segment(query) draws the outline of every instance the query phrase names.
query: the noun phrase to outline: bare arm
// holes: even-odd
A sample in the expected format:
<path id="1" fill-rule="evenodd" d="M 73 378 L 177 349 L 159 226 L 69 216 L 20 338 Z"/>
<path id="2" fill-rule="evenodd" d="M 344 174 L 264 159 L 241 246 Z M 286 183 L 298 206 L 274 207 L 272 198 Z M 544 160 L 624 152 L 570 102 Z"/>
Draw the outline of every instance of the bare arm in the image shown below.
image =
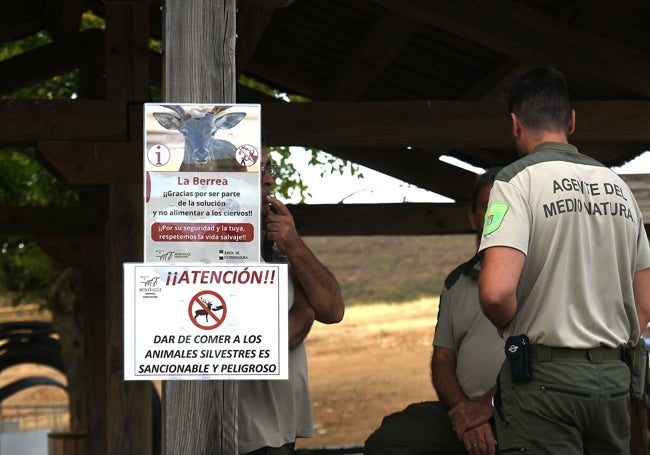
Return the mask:
<path id="1" fill-rule="evenodd" d="M 452 349 L 436 346 L 433 351 L 431 363 L 431 376 L 433 385 L 437 393 L 439 400 L 450 410 L 458 404 L 469 400 L 462 390 L 456 376 L 456 352 Z"/>
<path id="2" fill-rule="evenodd" d="M 636 309 L 639 321 L 641 333 L 643 333 L 650 321 L 650 268 L 634 273 L 633 287 Z"/>
<path id="3" fill-rule="evenodd" d="M 289 317 L 288 321 L 289 327 L 289 349 L 292 350 L 300 344 L 305 339 L 312 327 L 315 317 L 315 311 L 308 303 L 301 287 L 296 283 L 294 283 L 294 299 L 293 304 L 289 312 Z"/>
<path id="4" fill-rule="evenodd" d="M 449 408 L 449 416 L 451 424 L 457 436 L 464 444 L 468 453 L 494 454 L 496 450 L 496 439 L 489 424 L 489 420 L 493 414 L 492 399 L 497 386 L 493 387 L 482 396 L 473 400 L 469 399 L 462 390 L 456 376 L 456 352 L 451 349 L 438 346 L 434 350 L 431 363 L 431 371 L 432 381 L 441 402 Z"/>
<path id="5" fill-rule="evenodd" d="M 490 321 L 495 325 L 501 334 L 506 325 L 511 321 L 515 314 L 517 309 L 516 293 L 519 279 L 525 262 L 525 254 L 512 247 L 488 247 L 483 253 L 482 269 L 479 278 L 479 297 L 481 308 Z"/>
<path id="6" fill-rule="evenodd" d="M 323 323 L 336 323 L 342 320 L 344 313 L 344 305 L 339 285 L 333 274 L 320 262 L 304 242 L 297 232 L 293 218 L 287 207 L 275 198 L 267 196 L 265 201 L 273 206 L 274 211 L 268 215 L 266 228 L 268 239 L 274 241 L 282 252 L 289 258 L 294 281 L 298 282 L 302 288 L 308 304 L 312 306 L 315 312 L 315 319 Z"/>

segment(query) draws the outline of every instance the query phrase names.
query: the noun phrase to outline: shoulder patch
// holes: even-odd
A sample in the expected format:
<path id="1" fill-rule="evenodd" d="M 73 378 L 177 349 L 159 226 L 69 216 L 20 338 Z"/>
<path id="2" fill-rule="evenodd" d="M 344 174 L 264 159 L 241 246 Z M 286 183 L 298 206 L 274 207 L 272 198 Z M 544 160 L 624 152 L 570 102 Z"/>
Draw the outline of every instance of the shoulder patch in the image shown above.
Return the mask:
<path id="1" fill-rule="evenodd" d="M 483 229 L 483 236 L 487 236 L 498 229 L 509 207 L 507 203 L 503 202 L 494 202 L 489 205 L 486 213 L 485 218 Z"/>

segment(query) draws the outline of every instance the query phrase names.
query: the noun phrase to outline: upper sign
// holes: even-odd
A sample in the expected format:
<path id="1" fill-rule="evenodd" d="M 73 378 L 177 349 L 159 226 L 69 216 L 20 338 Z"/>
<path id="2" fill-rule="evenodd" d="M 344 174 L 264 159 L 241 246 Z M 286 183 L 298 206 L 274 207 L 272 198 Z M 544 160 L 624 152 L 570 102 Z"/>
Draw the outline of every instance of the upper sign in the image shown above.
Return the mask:
<path id="1" fill-rule="evenodd" d="M 260 262 L 260 215 L 261 185 L 260 181 L 261 147 L 260 105 L 244 105 L 145 103 L 144 114 L 144 173 L 145 203 L 144 262 L 235 262 Z"/>

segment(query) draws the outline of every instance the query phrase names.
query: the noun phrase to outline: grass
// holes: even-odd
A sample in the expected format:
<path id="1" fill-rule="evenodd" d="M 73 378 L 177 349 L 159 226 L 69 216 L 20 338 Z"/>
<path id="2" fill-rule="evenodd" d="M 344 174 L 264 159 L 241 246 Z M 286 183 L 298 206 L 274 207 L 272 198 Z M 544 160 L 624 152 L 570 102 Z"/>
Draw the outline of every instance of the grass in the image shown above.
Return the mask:
<path id="1" fill-rule="evenodd" d="M 316 255 L 336 276 L 341 286 L 346 305 L 356 305 L 380 302 L 403 303 L 439 295 L 446 277 L 456 266 L 472 257 L 476 250 L 476 238 L 471 235 L 447 235 L 445 236 L 362 236 L 340 237 L 305 237 L 305 241 Z"/>

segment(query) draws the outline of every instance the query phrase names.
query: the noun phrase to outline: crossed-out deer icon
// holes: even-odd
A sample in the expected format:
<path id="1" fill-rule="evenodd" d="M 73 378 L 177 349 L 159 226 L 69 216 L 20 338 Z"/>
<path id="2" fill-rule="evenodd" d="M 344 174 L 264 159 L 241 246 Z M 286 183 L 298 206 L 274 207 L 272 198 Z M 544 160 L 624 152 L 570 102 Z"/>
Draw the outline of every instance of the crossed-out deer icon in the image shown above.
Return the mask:
<path id="1" fill-rule="evenodd" d="M 210 311 L 211 312 L 217 311 L 223 309 L 223 305 L 219 305 L 213 307 L 211 302 L 208 301 L 202 297 L 198 298 L 202 303 L 206 305 L 207 308 L 201 308 L 195 311 L 194 315 L 194 319 L 196 322 L 199 316 L 205 316 L 206 320 L 206 324 L 209 320 Z"/>

